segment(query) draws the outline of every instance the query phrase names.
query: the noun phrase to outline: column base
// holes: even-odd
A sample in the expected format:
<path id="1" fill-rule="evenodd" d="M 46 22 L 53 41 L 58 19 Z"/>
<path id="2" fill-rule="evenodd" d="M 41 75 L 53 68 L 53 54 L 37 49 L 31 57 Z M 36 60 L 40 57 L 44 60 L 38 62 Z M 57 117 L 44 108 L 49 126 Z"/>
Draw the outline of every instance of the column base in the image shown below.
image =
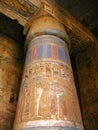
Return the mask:
<path id="1" fill-rule="evenodd" d="M 38 127 L 34 128 L 36 127 L 33 127 L 29 128 L 25 128 L 20 130 L 82 130 L 80 128 L 70 127 Z"/>
<path id="2" fill-rule="evenodd" d="M 17 127 L 17 128 L 13 130 L 83 130 L 83 126 L 81 124 L 72 122 L 70 121 L 64 121 L 60 120 L 62 121 L 52 120 L 46 120 L 48 121 L 42 120 L 39 120 L 35 121 L 30 121 L 22 123 L 18 126 Z"/>

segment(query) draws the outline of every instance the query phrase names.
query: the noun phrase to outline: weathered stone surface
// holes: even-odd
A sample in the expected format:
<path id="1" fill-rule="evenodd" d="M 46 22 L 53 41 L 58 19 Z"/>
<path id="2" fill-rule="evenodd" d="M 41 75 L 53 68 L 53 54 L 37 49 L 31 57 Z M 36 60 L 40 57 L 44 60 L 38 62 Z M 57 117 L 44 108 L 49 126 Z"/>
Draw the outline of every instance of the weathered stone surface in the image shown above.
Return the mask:
<path id="1" fill-rule="evenodd" d="M 25 27 L 26 23 L 29 25 L 29 21 L 31 18 L 33 22 L 34 19 L 32 19 L 33 14 L 36 13 L 36 10 L 43 6 L 42 10 L 46 11 L 46 12 L 52 16 L 61 23 L 65 25 L 70 31 L 70 35 L 76 35 L 75 38 L 75 42 L 72 43 L 78 43 L 83 45 L 84 41 L 86 44 L 88 43 L 94 46 L 96 42 L 96 39 L 90 31 L 85 27 L 74 17 L 66 10 L 64 10 L 52 0 L 34 0 L 12 0 L 14 1 L 6 0 L 1 0 L 0 3 L 0 12 L 6 15 L 12 19 L 16 19 L 19 23 Z M 78 41 L 77 37 L 79 37 L 79 42 L 76 41 Z M 78 44 L 77 45 L 78 47 Z M 82 50 L 82 47 L 81 48 Z"/>
<path id="2" fill-rule="evenodd" d="M 86 130 L 98 130 L 98 50 L 93 50 L 89 49 L 84 52 L 77 55 L 76 58 L 77 73 L 78 75 L 79 91 L 80 91 L 79 95 L 81 103 L 83 118 L 85 129 Z"/>
<path id="3" fill-rule="evenodd" d="M 11 130 L 13 125 L 14 115 L 15 114 L 17 101 L 19 89 L 21 78 L 22 69 L 20 68 L 22 67 L 20 57 L 21 56 L 20 49 L 17 43 L 15 42 L 11 39 L 1 34 L 0 35 L 0 130 Z"/>
<path id="4" fill-rule="evenodd" d="M 68 48 L 69 39 L 63 25 L 61 24 L 57 21 L 50 15 L 46 14 L 42 16 L 37 18 L 33 21 L 31 26 L 28 32 L 26 42 L 26 48 L 27 52 L 22 81 L 17 109 L 14 125 L 14 130 L 18 130 L 22 129 L 23 130 L 30 129 L 41 130 L 41 126 L 44 129 L 51 129 L 49 130 L 55 129 L 59 130 L 60 129 L 72 129 L 83 130 L 83 126 L 82 122 L 80 109 L 76 91 L 70 60 Z"/>

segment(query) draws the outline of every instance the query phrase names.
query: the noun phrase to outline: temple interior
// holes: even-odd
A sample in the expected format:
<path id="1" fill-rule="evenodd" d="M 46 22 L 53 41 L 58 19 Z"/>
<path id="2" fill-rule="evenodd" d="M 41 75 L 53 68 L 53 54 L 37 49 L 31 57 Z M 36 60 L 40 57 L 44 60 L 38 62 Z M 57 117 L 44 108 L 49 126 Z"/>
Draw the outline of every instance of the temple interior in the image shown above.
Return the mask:
<path id="1" fill-rule="evenodd" d="M 95 43 L 91 42 L 90 42 L 87 37 L 88 43 L 87 41 L 85 42 L 86 38 L 85 38 L 81 40 L 81 38 L 82 37 L 86 34 L 82 35 L 82 33 L 80 37 L 73 33 L 76 28 L 75 24 L 72 30 L 70 30 L 69 27 L 67 28 L 68 25 L 65 27 L 71 43 L 70 55 L 72 66 L 75 82 L 76 87 L 79 101 L 80 109 L 81 111 L 84 128 L 86 130 L 98 130 L 98 1 L 96 0 L 56 0 L 57 4 L 65 10 L 66 10 L 78 21 L 87 29 L 91 32 L 94 37 L 95 37 L 96 41 Z M 15 5 L 14 1 L 17 1 L 21 3 L 24 1 L 24 3 L 25 3 L 25 0 L 22 1 L 14 0 L 13 3 L 9 2 L 11 0 L 1 0 L 0 3 L 0 8 L 3 7 L 5 8 L 0 9 L 0 44 L 3 44 L 4 40 L 1 39 L 2 35 L 7 36 L 4 38 L 8 37 L 13 40 L 18 44 L 19 52 L 16 50 L 15 54 L 16 56 L 15 63 L 15 67 L 18 66 L 19 70 L 17 68 L 18 74 L 19 72 L 19 81 L 18 85 L 20 86 L 23 72 L 24 68 L 24 64 L 26 56 L 26 53 L 24 45 L 25 44 L 26 36 L 23 32 L 24 32 L 24 22 L 22 25 L 22 20 L 19 21 L 18 19 L 20 16 L 22 19 L 22 16 L 28 19 L 32 13 L 32 9 L 28 11 L 29 6 L 32 6 L 27 4 L 27 10 L 25 6 L 25 4 L 19 4 L 22 6 L 18 6 L 19 3 Z M 0 51 L 0 68 L 2 68 L 2 63 L 3 65 L 2 59 L 2 55 L 3 53 L 1 48 Z M 3 85 L 3 83 L 0 78 L 0 92 L 1 96 L 3 92 L 1 89 L 2 87 L 1 82 Z M 0 126 L 0 130 L 12 130 L 12 127 L 8 128 L 4 128 Z M 17 14 L 17 18 L 12 19 L 13 16 L 14 17 L 14 13 Z M 8 8 L 12 14 L 11 18 L 9 11 L 7 12 Z M 17 72 L 12 72 L 11 75 L 15 75 Z M 7 82 L 6 78 L 6 77 L 2 79 L 5 81 L 3 82 Z M 7 79 L 12 80 L 10 75 Z M 68 16 L 64 16 L 69 18 L 69 22 L 70 21 L 70 17 Z M 70 130 L 79 130 L 77 129 L 67 129 Z M 0 114 L 0 118 L 2 118 L 2 114 Z M 12 63 L 14 67 L 14 60 Z M 19 94 L 19 88 L 18 90 L 18 96 Z M 19 17 L 18 16 L 19 12 L 20 13 Z M 3 123 L 1 121 L 0 125 Z M 5 49 L 7 48 L 4 45 Z M 17 52 L 20 53 L 18 55 Z M 20 130 L 24 130 L 26 129 L 22 129 Z M 14 46 L 17 48 L 16 45 Z M 21 7 L 20 11 L 19 9 Z M 4 9 L 6 8 L 7 10 Z M 21 129 L 16 129 L 19 130 Z M 30 130 L 32 129 L 27 129 Z M 81 130 L 83 129 L 78 129 Z"/>

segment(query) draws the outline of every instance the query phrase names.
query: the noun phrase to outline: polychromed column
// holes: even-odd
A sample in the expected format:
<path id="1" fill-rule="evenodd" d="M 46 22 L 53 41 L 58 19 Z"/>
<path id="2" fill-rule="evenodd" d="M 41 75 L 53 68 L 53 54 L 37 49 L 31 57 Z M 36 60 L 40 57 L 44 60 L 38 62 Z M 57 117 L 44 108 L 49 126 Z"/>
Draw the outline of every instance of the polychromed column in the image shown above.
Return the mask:
<path id="1" fill-rule="evenodd" d="M 26 60 L 24 70 L 21 87 L 19 99 L 17 110 L 16 117 L 14 125 L 14 130 L 60 130 L 58 129 L 67 130 L 83 130 L 83 126 L 82 123 L 80 110 L 77 95 L 76 90 L 71 64 L 70 62 L 69 51 L 68 49 L 70 45 L 68 37 L 62 24 L 61 24 L 52 17 L 48 15 L 47 15 L 39 17 L 32 22 L 32 25 L 28 33 L 27 38 L 26 44 L 27 52 Z"/>

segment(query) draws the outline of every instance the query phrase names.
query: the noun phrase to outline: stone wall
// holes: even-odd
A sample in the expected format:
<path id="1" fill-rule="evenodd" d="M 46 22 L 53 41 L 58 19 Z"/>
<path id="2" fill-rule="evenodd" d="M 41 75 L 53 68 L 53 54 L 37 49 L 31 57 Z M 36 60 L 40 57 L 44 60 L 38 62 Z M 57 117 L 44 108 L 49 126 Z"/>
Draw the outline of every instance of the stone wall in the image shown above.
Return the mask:
<path id="1" fill-rule="evenodd" d="M 22 70 L 22 64 L 21 49 L 19 45 L 13 40 L 8 37 L 7 37 L 2 34 L 0 34 L 0 130 L 11 130 L 13 125 L 14 116 L 16 109 L 17 102 L 19 90 L 20 86 Z"/>
<path id="2" fill-rule="evenodd" d="M 77 55 L 75 59 L 76 61 L 76 68 L 78 69 L 76 69 L 78 77 L 77 83 L 78 85 L 78 91 L 81 105 L 83 118 L 85 129 L 86 130 L 98 130 L 98 51 L 97 49 L 93 50 L 90 48 L 88 48 L 88 49 L 84 51 L 86 52 L 81 52 Z"/>

